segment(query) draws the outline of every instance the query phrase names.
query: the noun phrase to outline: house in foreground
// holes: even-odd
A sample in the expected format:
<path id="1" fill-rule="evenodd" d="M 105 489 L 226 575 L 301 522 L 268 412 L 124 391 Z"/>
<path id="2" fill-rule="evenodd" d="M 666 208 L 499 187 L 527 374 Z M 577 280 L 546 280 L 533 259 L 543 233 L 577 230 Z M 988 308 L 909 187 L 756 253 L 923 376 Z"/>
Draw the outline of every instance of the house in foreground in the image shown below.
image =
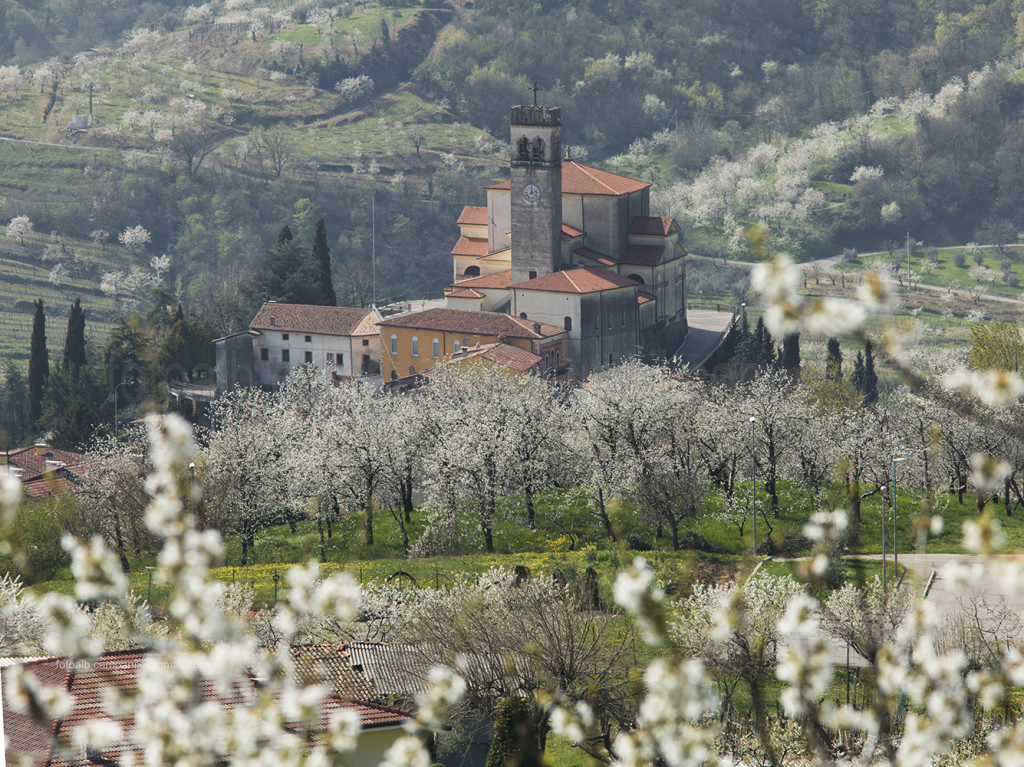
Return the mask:
<path id="1" fill-rule="evenodd" d="M 107 702 L 119 694 L 133 694 L 138 685 L 138 673 L 149 652 L 141 649 L 103 653 L 92 661 L 67 658 L 9 659 L 0 664 L 0 694 L 2 698 L 0 729 L 4 742 L 5 765 L 17 764 L 26 767 L 86 767 L 93 765 L 112 767 L 130 763 L 143 764 L 144 745 L 131 738 L 136 712 L 132 707 L 115 715 L 107 712 Z M 349 664 L 335 664 L 324 667 L 333 689 L 321 705 L 318 720 L 309 728 L 312 735 L 326 730 L 330 715 L 345 708 L 358 714 L 361 726 L 356 751 L 345 754 L 345 764 L 354 767 L 372 767 L 380 763 L 386 750 L 405 732 L 403 726 L 413 719 L 408 712 L 365 700 L 355 700 L 338 693 L 370 687 Z M 39 685 L 60 689 L 74 697 L 71 710 L 62 718 L 36 718 L 20 711 L 12 704 L 6 683 L 15 665 L 34 676 Z M 258 681 L 250 674 L 233 681 L 230 691 L 216 690 L 209 681 L 200 682 L 197 703 L 214 702 L 227 712 L 251 706 L 258 688 Z M 115 721 L 126 735 L 101 751 L 86 750 L 75 747 L 71 738 L 76 727 L 95 719 Z M 297 672 L 301 682 L 316 670 L 300 657 Z M 286 727 L 302 733 L 306 725 L 284 723 Z M 223 753 L 224 764 L 229 761 L 230 754 Z M 343 674 L 331 675 L 343 667 Z"/>

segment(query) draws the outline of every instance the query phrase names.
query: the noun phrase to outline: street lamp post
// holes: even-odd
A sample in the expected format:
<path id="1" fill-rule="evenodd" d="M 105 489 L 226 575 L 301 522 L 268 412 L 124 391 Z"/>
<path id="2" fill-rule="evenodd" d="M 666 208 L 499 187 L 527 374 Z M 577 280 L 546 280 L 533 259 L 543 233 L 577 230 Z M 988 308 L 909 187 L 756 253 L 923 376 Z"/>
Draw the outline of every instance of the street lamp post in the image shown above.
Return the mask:
<path id="1" fill-rule="evenodd" d="M 880 488 L 882 495 L 882 511 L 881 515 L 882 523 L 882 554 L 882 580 L 883 594 L 886 590 L 886 536 L 886 524 L 887 510 L 885 507 L 885 500 L 884 495 L 887 489 L 885 485 Z"/>
<path id="2" fill-rule="evenodd" d="M 898 558 L 897 517 L 897 510 L 896 491 L 897 483 L 896 464 L 904 462 L 908 459 L 904 457 L 894 457 L 893 458 L 892 490 L 893 494 L 892 498 L 893 544 L 894 568 L 894 577 L 898 577 Z"/>
<path id="3" fill-rule="evenodd" d="M 750 416 L 751 435 L 752 467 L 751 514 L 753 526 L 752 530 L 753 534 L 753 552 L 755 560 L 757 553 L 756 508 L 756 461 L 755 438 L 755 425 L 756 419 Z"/>

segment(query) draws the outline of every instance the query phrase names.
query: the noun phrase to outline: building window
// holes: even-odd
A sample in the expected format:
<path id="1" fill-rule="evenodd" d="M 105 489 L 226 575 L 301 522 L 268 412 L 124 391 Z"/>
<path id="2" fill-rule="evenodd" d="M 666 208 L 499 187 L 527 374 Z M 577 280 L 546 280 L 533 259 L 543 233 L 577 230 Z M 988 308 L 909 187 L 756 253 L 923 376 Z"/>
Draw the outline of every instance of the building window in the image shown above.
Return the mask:
<path id="1" fill-rule="evenodd" d="M 467 278 L 480 276 L 480 267 L 475 265 L 466 268 L 463 274 Z"/>
<path id="2" fill-rule="evenodd" d="M 436 337 L 432 341 L 432 355 L 435 359 L 439 358 L 439 341 Z"/>
<path id="3" fill-rule="evenodd" d="M 609 311 L 608 320 L 608 330 L 612 329 L 613 323 L 613 313 Z"/>
<path id="4" fill-rule="evenodd" d="M 453 352 L 457 354 L 461 351 L 461 342 L 458 340 L 454 340 L 453 345 Z"/>
<path id="5" fill-rule="evenodd" d="M 369 346 L 369 339 L 363 339 L 362 342 L 362 346 Z"/>
<path id="6" fill-rule="evenodd" d="M 282 333 L 282 340 L 286 341 L 289 340 L 289 334 L 287 333 Z"/>
<path id="7" fill-rule="evenodd" d="M 529 270 L 528 277 L 528 278 L 532 280 L 537 278 L 537 274 L 536 270 Z"/>
<path id="8" fill-rule="evenodd" d="M 622 313 L 622 326 L 625 327 L 627 323 L 626 313 L 625 309 Z"/>
<path id="9" fill-rule="evenodd" d="M 534 139 L 532 150 L 532 159 L 536 161 L 540 161 L 544 159 L 544 141 L 539 136 Z"/>
<path id="10" fill-rule="evenodd" d="M 327 353 L 326 356 L 326 363 L 329 365 L 334 364 L 334 357 L 335 357 L 334 353 Z"/>
<path id="11" fill-rule="evenodd" d="M 269 350 L 266 348 L 262 348 L 260 351 L 260 356 L 262 361 L 268 361 L 269 357 Z"/>
<path id="12" fill-rule="evenodd" d="M 305 335 L 304 339 L 306 343 L 311 343 L 312 341 L 312 336 L 310 335 Z"/>
<path id="13" fill-rule="evenodd" d="M 626 277 L 642 285 L 646 285 L 645 281 L 641 275 L 635 274 L 630 274 Z"/>
<path id="14" fill-rule="evenodd" d="M 390 337 L 390 350 L 391 354 L 398 354 L 398 342 L 397 335 L 393 334 Z"/>
<path id="15" fill-rule="evenodd" d="M 523 312 L 521 313 L 520 313 L 519 317 L 524 320 L 528 319 L 527 313 Z"/>
<path id="16" fill-rule="evenodd" d="M 572 330 L 572 316 L 564 316 L 564 330 L 571 332 Z"/>
<path id="17" fill-rule="evenodd" d="M 338 367 L 342 367 L 344 363 L 344 354 L 340 353 L 336 355 L 336 366 Z"/>
<path id="18" fill-rule="evenodd" d="M 412 356 L 418 356 L 418 337 L 413 335 L 411 342 L 411 352 Z"/>
<path id="19" fill-rule="evenodd" d="M 304 356 L 304 362 L 307 363 L 312 363 L 313 361 L 312 355 L 312 351 L 305 351 Z"/>
<path id="20" fill-rule="evenodd" d="M 594 318 L 594 329 L 595 331 L 599 330 L 599 315 L 595 313 Z"/>
<path id="21" fill-rule="evenodd" d="M 393 370 L 392 369 L 390 376 L 391 380 L 393 381 L 397 380 L 398 376 L 397 371 Z"/>
<path id="22" fill-rule="evenodd" d="M 290 350 L 284 348 L 281 353 L 281 362 L 290 362 Z"/>
<path id="23" fill-rule="evenodd" d="M 613 365 L 614 363 L 614 359 L 613 354 L 610 353 L 609 356 L 608 362 L 609 366 Z"/>
<path id="24" fill-rule="evenodd" d="M 518 142 L 518 159 L 523 160 L 529 160 L 530 156 L 529 140 L 525 137 L 521 137 Z"/>

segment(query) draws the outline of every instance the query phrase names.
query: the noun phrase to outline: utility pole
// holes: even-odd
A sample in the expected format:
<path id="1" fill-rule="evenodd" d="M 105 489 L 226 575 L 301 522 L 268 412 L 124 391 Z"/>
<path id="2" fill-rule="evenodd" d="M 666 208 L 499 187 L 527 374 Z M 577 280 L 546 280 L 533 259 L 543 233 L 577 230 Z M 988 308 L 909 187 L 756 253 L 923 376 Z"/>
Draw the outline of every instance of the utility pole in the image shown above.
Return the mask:
<path id="1" fill-rule="evenodd" d="M 753 528 L 753 552 L 755 560 L 757 555 L 757 536 L 756 513 L 756 461 L 755 438 L 755 425 L 756 419 L 750 416 L 752 459 L 752 479 L 751 502 L 751 509 Z"/>
<path id="2" fill-rule="evenodd" d="M 371 196 L 371 225 L 372 261 L 372 303 L 375 308 L 377 300 L 376 291 L 376 268 L 375 245 L 375 188 Z"/>
<path id="3" fill-rule="evenodd" d="M 881 513 L 882 521 L 882 579 L 883 595 L 886 591 L 886 522 L 887 512 L 885 500 L 886 486 L 880 488 L 882 495 L 882 509 Z"/>

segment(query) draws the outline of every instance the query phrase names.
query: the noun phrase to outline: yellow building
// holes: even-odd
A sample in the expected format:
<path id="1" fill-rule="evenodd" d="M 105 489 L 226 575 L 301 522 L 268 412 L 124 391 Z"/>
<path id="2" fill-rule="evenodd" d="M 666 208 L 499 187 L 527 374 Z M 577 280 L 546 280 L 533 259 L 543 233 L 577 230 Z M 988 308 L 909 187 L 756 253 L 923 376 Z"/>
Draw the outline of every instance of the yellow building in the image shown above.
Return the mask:
<path id="1" fill-rule="evenodd" d="M 477 345 L 504 343 L 535 354 L 543 360 L 539 372 L 558 367 L 564 360 L 566 331 L 562 328 L 494 312 L 441 308 L 434 308 L 385 318 L 379 322 L 382 351 L 382 371 L 385 381 L 393 381 L 428 370 L 441 361 Z"/>

